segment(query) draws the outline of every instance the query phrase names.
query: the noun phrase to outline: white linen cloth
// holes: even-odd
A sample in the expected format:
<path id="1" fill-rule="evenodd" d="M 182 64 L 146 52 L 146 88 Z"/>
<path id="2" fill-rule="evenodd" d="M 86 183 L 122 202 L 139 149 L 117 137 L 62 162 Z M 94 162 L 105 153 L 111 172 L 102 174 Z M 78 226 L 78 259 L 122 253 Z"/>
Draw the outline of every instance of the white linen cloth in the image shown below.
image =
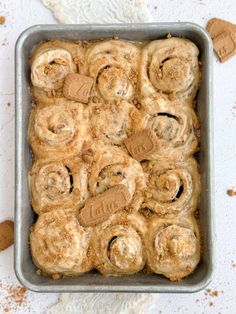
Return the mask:
<path id="1" fill-rule="evenodd" d="M 72 24 L 95 23 L 108 23 L 143 22 L 147 22 L 151 20 L 151 16 L 147 8 L 149 0 L 41 0 L 45 6 L 49 8 L 52 12 L 56 19 L 61 23 Z"/>

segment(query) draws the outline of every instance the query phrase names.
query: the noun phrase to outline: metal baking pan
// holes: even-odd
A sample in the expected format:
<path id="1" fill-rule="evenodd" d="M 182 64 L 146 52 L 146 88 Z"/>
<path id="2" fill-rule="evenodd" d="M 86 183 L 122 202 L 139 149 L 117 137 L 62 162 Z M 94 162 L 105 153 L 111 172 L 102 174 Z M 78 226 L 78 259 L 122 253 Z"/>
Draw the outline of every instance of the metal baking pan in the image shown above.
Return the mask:
<path id="1" fill-rule="evenodd" d="M 213 119 L 212 96 L 212 47 L 211 40 L 203 28 L 195 24 L 189 23 L 152 23 L 150 24 L 128 24 L 106 25 L 40 25 L 34 26 L 24 31 L 17 40 L 15 51 L 16 78 L 15 82 L 16 92 L 16 155 L 15 202 L 15 273 L 21 283 L 30 290 L 42 292 L 144 292 L 189 293 L 198 291 L 206 287 L 211 280 L 214 262 L 213 227 L 214 223 L 213 158 Z M 126 277 L 105 277 L 95 273 L 88 273 L 78 277 L 70 278 L 63 278 L 58 280 L 36 275 L 29 248 L 29 229 L 34 220 L 34 215 L 29 201 L 28 178 L 28 173 L 31 157 L 27 137 L 28 120 L 31 104 L 29 89 L 30 71 L 28 62 L 33 47 L 40 42 L 51 39 L 89 40 L 117 36 L 123 39 L 132 40 L 152 40 L 165 37 L 168 32 L 173 36 L 188 38 L 198 46 L 202 63 L 202 81 L 198 96 L 198 113 L 201 124 L 201 148 L 199 157 L 202 186 L 200 213 L 200 221 L 203 240 L 203 252 L 201 262 L 197 268 L 191 275 L 179 282 L 172 282 L 161 276 L 153 274 L 148 275 L 141 273 Z"/>

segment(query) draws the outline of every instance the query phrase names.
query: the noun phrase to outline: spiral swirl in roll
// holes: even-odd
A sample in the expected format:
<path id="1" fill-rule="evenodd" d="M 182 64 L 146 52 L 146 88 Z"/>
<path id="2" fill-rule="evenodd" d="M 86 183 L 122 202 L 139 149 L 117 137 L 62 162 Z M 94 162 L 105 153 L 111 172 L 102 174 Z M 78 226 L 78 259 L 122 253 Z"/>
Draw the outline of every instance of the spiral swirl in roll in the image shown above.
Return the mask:
<path id="1" fill-rule="evenodd" d="M 145 200 L 143 206 L 153 211 L 160 216 L 174 217 L 178 214 L 184 214 L 187 212 L 194 212 L 197 208 L 199 202 L 200 188 L 200 177 L 198 171 L 197 164 L 194 159 L 191 158 L 185 161 L 177 163 L 172 161 L 165 161 L 161 162 L 155 161 L 146 162 L 143 166 L 144 170 L 148 175 L 148 180 L 147 189 L 145 193 Z"/>
<path id="2" fill-rule="evenodd" d="M 149 110 L 149 113 L 145 114 L 142 123 L 143 128 L 150 128 L 154 130 L 158 139 L 158 150 L 154 153 L 150 155 L 148 159 L 173 159 L 173 160 L 186 158 L 193 154 L 197 151 L 198 147 L 200 128 L 199 122 L 197 117 L 193 109 L 185 107 L 163 105 L 161 106 L 156 106 L 159 108 L 153 108 Z"/>
<path id="3" fill-rule="evenodd" d="M 53 274 L 73 276 L 89 271 L 92 267 L 93 262 L 91 245 L 92 229 L 90 228 L 84 228 L 79 224 L 74 211 L 69 211 L 62 209 L 50 212 L 40 215 L 37 221 L 31 229 L 30 238 L 30 244 L 33 260 L 36 266 L 46 274 L 55 275 Z"/>
<path id="4" fill-rule="evenodd" d="M 104 275 L 108 276 L 131 275 L 143 269 L 145 264 L 146 258 L 144 250 L 144 237 L 147 231 L 145 218 L 141 215 L 137 213 L 133 214 L 128 214 L 122 211 L 114 215 L 107 221 L 99 225 L 95 229 L 95 235 L 93 243 L 95 254 L 95 267 Z"/>
<path id="5" fill-rule="evenodd" d="M 105 106 L 98 106 L 94 108 L 91 119 L 91 123 L 93 135 L 100 141 L 104 143 L 110 144 L 121 145 L 124 139 L 131 135 L 138 126 L 138 123 L 141 119 L 139 110 L 132 104 L 131 104 L 123 100 L 118 103 Z"/>
<path id="6" fill-rule="evenodd" d="M 39 160 L 34 163 L 30 171 L 29 176 L 30 187 L 31 203 L 34 210 L 38 215 L 49 211 L 61 209 L 62 203 L 64 209 L 76 209 L 81 208 L 88 197 L 87 180 L 87 165 L 77 158 L 65 159 L 67 160 L 55 161 Z"/>
<path id="7" fill-rule="evenodd" d="M 77 72 L 77 66 L 75 62 L 74 63 L 74 58 L 82 58 L 83 54 L 82 48 L 75 44 L 71 42 L 61 41 L 49 41 L 39 46 L 32 56 L 31 65 L 31 81 L 33 86 L 38 87 L 46 91 L 56 90 L 62 87 L 65 78 L 67 74 Z"/>
<path id="8" fill-rule="evenodd" d="M 145 98 L 161 97 L 162 98 L 170 95 L 180 100 L 189 104 L 194 99 L 199 85 L 200 77 L 198 58 L 199 51 L 195 44 L 186 39 L 178 38 L 172 38 L 153 41 L 146 45 L 142 51 L 141 64 L 141 93 L 144 98 L 144 104 L 148 106 L 149 99 L 145 104 Z"/>
<path id="9" fill-rule="evenodd" d="M 196 267 L 200 259 L 200 239 L 198 226 L 194 218 L 183 218 L 180 220 L 175 219 L 173 220 L 160 219 L 154 216 L 149 222 L 148 228 L 149 232 L 148 231 L 146 240 L 147 266 L 152 272 L 163 275 L 173 281 L 177 281 L 190 274 Z"/>
<path id="10" fill-rule="evenodd" d="M 96 83 L 94 93 L 94 95 L 101 97 L 108 101 L 123 100 L 131 100 L 135 95 L 137 84 L 138 69 L 140 57 L 140 51 L 134 44 L 120 40 L 108 40 L 110 41 L 98 42 L 93 45 L 86 51 L 85 58 L 85 63 L 81 70 L 84 74 L 94 78 Z"/>
<path id="11" fill-rule="evenodd" d="M 34 154 L 37 158 L 49 158 L 52 160 L 58 160 L 67 158 L 78 155 L 80 154 L 81 148 L 84 142 L 88 137 L 88 131 L 89 113 L 87 109 L 81 104 L 69 101 L 59 102 L 59 104 L 55 106 L 49 106 L 42 108 L 36 108 L 31 111 L 29 126 L 29 133 L 28 135 L 30 144 Z"/>
<path id="12" fill-rule="evenodd" d="M 120 148 L 109 145 L 96 145 L 93 149 L 93 159 L 89 174 L 89 189 L 90 193 L 94 196 L 99 194 L 114 186 L 121 184 L 125 185 L 127 187 L 132 198 L 131 202 L 129 205 L 129 210 L 133 211 L 137 211 L 140 207 L 143 200 L 143 192 L 146 185 L 146 179 L 142 168 L 140 164 L 135 160 L 130 157 Z"/>

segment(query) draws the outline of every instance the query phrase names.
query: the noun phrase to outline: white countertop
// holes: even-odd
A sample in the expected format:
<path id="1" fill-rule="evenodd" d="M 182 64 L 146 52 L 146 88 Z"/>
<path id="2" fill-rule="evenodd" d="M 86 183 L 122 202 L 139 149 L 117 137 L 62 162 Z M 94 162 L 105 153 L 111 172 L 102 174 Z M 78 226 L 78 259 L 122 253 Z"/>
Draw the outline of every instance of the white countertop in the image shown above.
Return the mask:
<path id="1" fill-rule="evenodd" d="M 226 194 L 226 190 L 236 186 L 236 57 L 221 65 L 214 56 L 214 124 L 215 136 L 214 140 L 215 150 L 214 164 L 215 168 L 215 185 L 216 242 L 216 264 L 214 278 L 209 288 L 220 292 L 218 297 L 206 296 L 204 291 L 190 295 L 183 294 L 173 295 L 167 294 L 154 297 L 151 313 L 178 314 L 187 313 L 217 313 L 228 314 L 236 313 L 236 197 L 230 197 Z M 33 24 L 56 23 L 51 14 L 38 0 L 0 0 L 0 15 L 6 16 L 6 24 L 0 27 L 0 221 L 9 218 L 13 219 L 14 211 L 14 96 L 14 44 L 21 31 Z M 181 0 L 152 0 L 149 8 L 153 16 L 154 21 L 191 21 L 205 26 L 207 20 L 213 17 L 218 17 L 230 20 L 236 23 L 236 6 L 234 0 Z M 57 300 L 57 294 L 39 294 L 27 291 L 27 307 L 18 307 L 14 313 L 44 313 L 47 308 Z M 2 313 L 1 302 L 5 302 L 4 290 L 1 283 L 17 284 L 13 269 L 13 247 L 0 253 L 0 314 Z"/>

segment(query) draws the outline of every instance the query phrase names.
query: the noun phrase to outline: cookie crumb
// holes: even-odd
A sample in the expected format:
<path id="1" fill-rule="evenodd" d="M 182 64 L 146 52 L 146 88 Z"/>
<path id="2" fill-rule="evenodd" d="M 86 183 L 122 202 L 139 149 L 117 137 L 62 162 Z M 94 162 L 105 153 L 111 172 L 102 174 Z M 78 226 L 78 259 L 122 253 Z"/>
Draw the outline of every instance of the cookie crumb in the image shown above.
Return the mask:
<path id="1" fill-rule="evenodd" d="M 211 307 L 215 305 L 214 304 L 213 302 L 209 302 L 209 306 Z"/>
<path id="2" fill-rule="evenodd" d="M 227 195 L 231 197 L 234 196 L 236 196 L 236 191 L 233 189 L 228 189 L 227 191 Z"/>
<path id="3" fill-rule="evenodd" d="M 28 307 L 27 302 L 27 289 L 23 287 L 0 282 L 1 290 L 3 297 L 1 300 L 0 307 L 0 312 L 3 313 L 18 312 L 19 309 Z"/>
<path id="4" fill-rule="evenodd" d="M 204 294 L 204 295 L 212 297 L 218 297 L 219 295 L 219 291 L 215 290 L 212 290 L 208 288 L 208 290 L 207 288 Z"/>
<path id="5" fill-rule="evenodd" d="M 138 104 L 138 100 L 136 99 L 134 99 L 133 102 L 134 105 L 137 105 Z"/>
<path id="6" fill-rule="evenodd" d="M 172 36 L 169 32 L 166 37 L 168 38 L 168 39 L 172 37 Z"/>
<path id="7" fill-rule="evenodd" d="M 5 24 L 6 18 L 4 16 L 0 16 L 0 23 L 1 25 Z"/>
<path id="8" fill-rule="evenodd" d="M 57 274 L 53 274 L 52 277 L 53 280 L 57 280 L 61 278 L 61 275 L 56 273 Z"/>

